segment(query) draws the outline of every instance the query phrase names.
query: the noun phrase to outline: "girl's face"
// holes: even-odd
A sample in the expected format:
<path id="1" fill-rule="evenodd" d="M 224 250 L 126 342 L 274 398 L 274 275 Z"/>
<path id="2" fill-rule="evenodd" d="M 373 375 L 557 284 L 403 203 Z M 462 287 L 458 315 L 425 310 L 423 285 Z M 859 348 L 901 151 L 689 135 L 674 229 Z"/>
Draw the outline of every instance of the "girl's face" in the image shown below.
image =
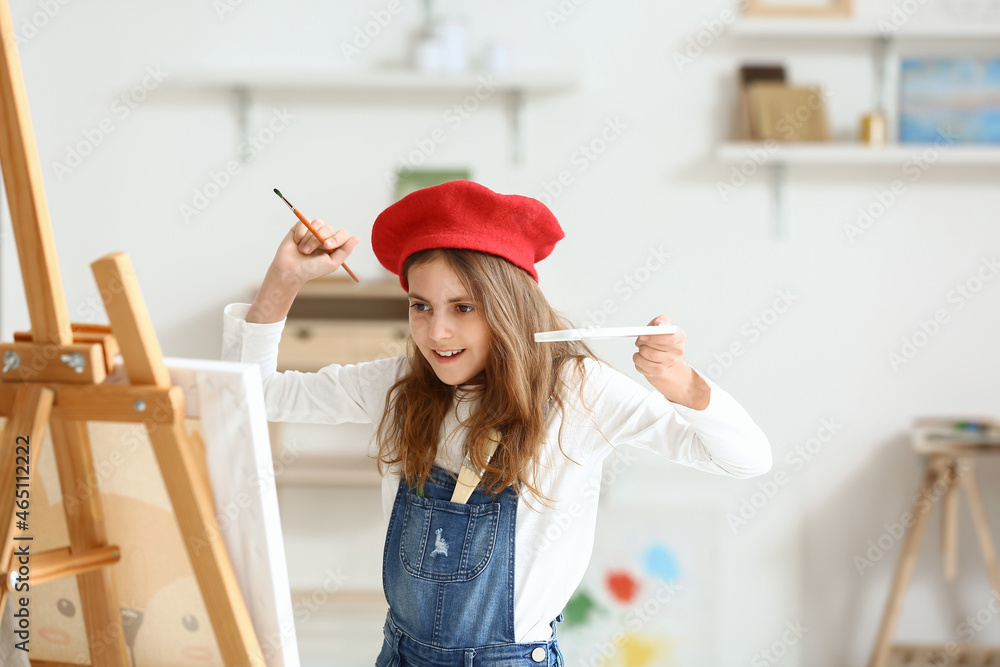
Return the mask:
<path id="1" fill-rule="evenodd" d="M 479 307 L 468 293 L 455 271 L 441 259 L 435 259 L 409 269 L 407 276 L 409 288 L 409 322 L 411 334 L 417 346 L 442 382 L 449 385 L 462 385 L 484 370 L 489 348 L 489 330 Z"/>

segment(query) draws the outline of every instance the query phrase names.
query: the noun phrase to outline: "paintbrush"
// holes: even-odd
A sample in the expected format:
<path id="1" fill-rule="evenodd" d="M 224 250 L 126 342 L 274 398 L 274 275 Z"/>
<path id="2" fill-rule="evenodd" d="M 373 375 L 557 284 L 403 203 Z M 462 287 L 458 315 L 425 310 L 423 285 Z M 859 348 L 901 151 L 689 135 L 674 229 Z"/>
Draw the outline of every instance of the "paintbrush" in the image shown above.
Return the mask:
<path id="1" fill-rule="evenodd" d="M 473 491 L 478 485 L 485 471 L 476 467 L 471 460 L 471 456 L 467 455 L 462 465 L 451 500 L 451 502 L 463 504 L 467 502 Z M 502 437 L 499 431 L 491 428 L 485 445 L 486 463 L 490 461 Z"/>
<path id="2" fill-rule="evenodd" d="M 322 238 L 317 230 L 312 225 L 308 219 L 285 198 L 276 187 L 274 191 L 276 195 L 280 197 L 298 218 L 317 239 L 324 245 L 325 239 Z M 342 267 L 356 283 L 360 282 L 358 278 L 350 268 L 345 263 L 341 263 Z M 332 253 L 336 249 L 326 251 Z"/>

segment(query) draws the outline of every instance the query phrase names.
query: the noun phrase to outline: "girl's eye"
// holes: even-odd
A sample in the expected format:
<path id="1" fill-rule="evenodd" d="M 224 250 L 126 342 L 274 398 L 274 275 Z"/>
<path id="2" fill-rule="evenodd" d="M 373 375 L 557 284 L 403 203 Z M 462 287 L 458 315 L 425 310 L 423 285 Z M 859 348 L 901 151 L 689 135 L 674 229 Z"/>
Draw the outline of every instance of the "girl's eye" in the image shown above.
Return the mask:
<path id="1" fill-rule="evenodd" d="M 457 306 L 460 310 L 460 312 L 464 313 L 468 313 L 475 309 L 474 308 L 473 306 L 469 305 L 462 304 Z"/>
<path id="2" fill-rule="evenodd" d="M 410 306 L 411 309 L 415 309 L 418 312 L 426 312 L 421 308 L 423 307 L 427 305 L 428 304 L 419 303 L 415 303 Z"/>

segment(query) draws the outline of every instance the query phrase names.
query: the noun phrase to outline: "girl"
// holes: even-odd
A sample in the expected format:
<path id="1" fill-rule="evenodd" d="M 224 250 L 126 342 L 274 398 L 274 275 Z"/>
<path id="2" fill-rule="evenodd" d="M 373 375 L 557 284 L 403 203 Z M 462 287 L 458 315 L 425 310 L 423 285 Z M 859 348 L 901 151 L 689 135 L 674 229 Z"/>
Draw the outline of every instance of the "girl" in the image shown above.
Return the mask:
<path id="1" fill-rule="evenodd" d="M 470 181 L 453 181 L 411 193 L 382 212 L 373 224 L 372 247 L 381 264 L 397 275 L 408 296 L 410 335 L 407 355 L 352 365 L 332 364 L 315 373 L 276 372 L 277 347 L 288 309 L 301 284 L 339 268 L 360 240 L 315 220 L 324 245 L 299 222 L 284 237 L 253 304 L 231 304 L 225 309 L 223 358 L 260 365 L 269 420 L 330 423 L 357 422 L 378 424 L 369 453 L 378 458 L 388 530 L 383 553 L 383 587 L 389 606 L 377 667 L 432 666 L 564 665 L 555 630 L 562 610 L 582 578 L 591 555 L 603 459 L 626 443 L 708 472 L 747 479 L 771 468 L 769 441 L 742 407 L 728 394 L 684 362 L 685 333 L 638 337 L 633 363 L 655 389 L 647 389 L 603 362 L 582 342 L 534 343 L 533 333 L 573 326 L 550 306 L 539 288 L 534 263 L 546 257 L 564 234 L 552 213 L 539 200 L 500 194 Z M 456 476 L 474 474 L 471 494 L 464 503 Z M 650 324 L 668 323 L 662 314 Z"/>

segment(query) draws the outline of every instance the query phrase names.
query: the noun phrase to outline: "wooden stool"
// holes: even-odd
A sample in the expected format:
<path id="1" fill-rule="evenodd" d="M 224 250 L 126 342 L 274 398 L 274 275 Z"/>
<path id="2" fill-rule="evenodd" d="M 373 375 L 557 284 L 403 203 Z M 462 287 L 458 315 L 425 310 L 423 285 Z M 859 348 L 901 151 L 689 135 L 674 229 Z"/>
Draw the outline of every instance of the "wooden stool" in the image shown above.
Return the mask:
<path id="1" fill-rule="evenodd" d="M 957 493 L 959 485 L 965 489 L 976 531 L 994 595 L 1000 598 L 1000 573 L 987 521 L 973 473 L 974 456 L 981 454 L 1000 454 L 1000 426 L 987 420 L 974 420 L 988 425 L 982 432 L 963 432 L 953 427 L 958 420 L 924 419 L 915 423 L 912 442 L 915 451 L 927 456 L 925 476 L 913 506 L 914 522 L 906 529 L 903 547 L 897 565 L 889 597 L 868 667 L 944 667 L 951 664 L 967 667 L 1000 667 L 1000 647 L 988 647 L 950 643 L 946 645 L 914 645 L 892 644 L 892 638 L 902 607 L 903 599 L 910 580 L 931 507 L 938 496 L 942 497 L 942 545 L 944 556 L 944 573 L 946 580 L 953 581 L 957 572 Z"/>

